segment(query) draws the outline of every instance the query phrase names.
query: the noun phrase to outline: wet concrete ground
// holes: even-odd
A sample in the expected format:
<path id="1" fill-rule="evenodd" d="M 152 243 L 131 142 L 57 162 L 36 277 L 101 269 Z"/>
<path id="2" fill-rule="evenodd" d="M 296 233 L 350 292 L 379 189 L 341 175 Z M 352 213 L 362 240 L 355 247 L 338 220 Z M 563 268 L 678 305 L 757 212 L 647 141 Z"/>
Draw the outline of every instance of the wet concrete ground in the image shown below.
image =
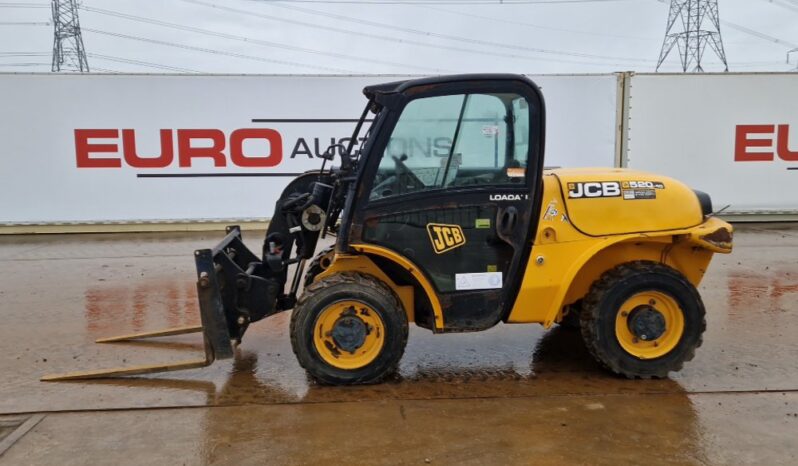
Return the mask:
<path id="1" fill-rule="evenodd" d="M 64 235 L 0 237 L 0 418 L 45 412 L 45 418 L 0 456 L 0 464 L 139 464 L 147 462 L 198 464 L 315 464 L 321 462 L 471 464 L 521 463 L 526 464 L 798 464 L 798 226 L 784 225 L 738 225 L 735 254 L 716 257 L 701 288 L 708 312 L 708 328 L 695 360 L 665 381 L 626 381 L 603 372 L 587 354 L 577 333 L 556 327 L 548 331 L 533 325 L 503 325 L 479 334 L 436 335 L 414 327 L 398 375 L 384 384 L 364 387 L 323 387 L 310 382 L 295 360 L 290 348 L 287 313 L 252 325 L 234 361 L 221 361 L 209 368 L 135 378 L 91 382 L 39 383 L 42 374 L 136 364 L 175 361 L 202 355 L 198 335 L 172 337 L 149 343 L 97 345 L 92 341 L 103 336 L 198 323 L 192 251 L 215 243 L 223 234 Z M 245 232 L 245 240 L 258 251 L 262 232 Z"/>

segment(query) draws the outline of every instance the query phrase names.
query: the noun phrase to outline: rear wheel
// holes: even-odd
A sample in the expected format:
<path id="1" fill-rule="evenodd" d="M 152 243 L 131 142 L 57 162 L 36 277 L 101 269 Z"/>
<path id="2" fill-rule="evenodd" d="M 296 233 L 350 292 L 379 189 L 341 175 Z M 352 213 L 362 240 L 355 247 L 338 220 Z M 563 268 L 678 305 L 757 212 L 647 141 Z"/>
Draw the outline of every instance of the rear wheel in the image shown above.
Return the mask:
<path id="1" fill-rule="evenodd" d="M 692 359 L 696 348 L 702 344 L 702 335 L 706 327 L 704 306 L 695 287 L 678 271 L 658 263 L 641 261 L 621 265 L 607 272 L 594 284 L 585 299 L 580 318 L 581 331 L 587 347 L 593 356 L 605 367 L 618 374 L 631 378 L 666 377 L 670 371 L 680 371 L 684 362 Z"/>
<path id="2" fill-rule="evenodd" d="M 291 340 L 294 352 L 303 368 L 318 381 L 329 384 L 361 384 L 377 382 L 395 371 L 402 356 L 407 342 L 408 326 L 406 314 L 396 296 L 384 283 L 370 276 L 352 273 L 341 273 L 314 282 L 306 288 L 293 312 L 291 322 Z"/>

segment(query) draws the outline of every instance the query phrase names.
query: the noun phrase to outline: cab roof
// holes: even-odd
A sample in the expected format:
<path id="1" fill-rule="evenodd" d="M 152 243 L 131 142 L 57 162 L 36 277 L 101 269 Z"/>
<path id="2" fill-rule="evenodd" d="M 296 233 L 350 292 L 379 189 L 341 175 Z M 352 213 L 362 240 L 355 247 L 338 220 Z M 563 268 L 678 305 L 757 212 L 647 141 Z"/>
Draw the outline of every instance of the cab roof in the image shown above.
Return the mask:
<path id="1" fill-rule="evenodd" d="M 412 87 L 434 85 L 464 81 L 504 81 L 508 80 L 519 81 L 523 81 L 537 88 L 537 86 L 528 78 L 524 75 L 507 73 L 483 73 L 479 74 L 468 74 L 446 75 L 412 79 L 385 83 L 367 86 L 363 90 L 364 95 L 370 100 L 374 100 L 377 95 L 385 95 L 397 93 L 401 93 Z"/>

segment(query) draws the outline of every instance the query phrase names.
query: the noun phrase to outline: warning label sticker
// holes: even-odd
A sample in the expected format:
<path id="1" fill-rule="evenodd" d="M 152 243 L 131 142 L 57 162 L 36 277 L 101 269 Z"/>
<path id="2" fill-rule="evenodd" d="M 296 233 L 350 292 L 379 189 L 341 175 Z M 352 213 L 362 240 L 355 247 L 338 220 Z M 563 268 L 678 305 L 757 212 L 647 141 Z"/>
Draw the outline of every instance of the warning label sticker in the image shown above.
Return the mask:
<path id="1" fill-rule="evenodd" d="M 481 131 L 484 136 L 495 136 L 499 134 L 499 126 L 495 125 L 486 125 L 482 126 Z"/>
<path id="2" fill-rule="evenodd" d="M 656 199 L 656 189 L 624 189 L 623 192 L 623 199 L 628 200 L 637 200 Z"/>
<path id="3" fill-rule="evenodd" d="M 455 275 L 455 286 L 456 290 L 468 290 L 491 289 L 500 289 L 503 285 L 503 279 L 502 272 L 484 272 L 482 273 L 459 273 Z"/>

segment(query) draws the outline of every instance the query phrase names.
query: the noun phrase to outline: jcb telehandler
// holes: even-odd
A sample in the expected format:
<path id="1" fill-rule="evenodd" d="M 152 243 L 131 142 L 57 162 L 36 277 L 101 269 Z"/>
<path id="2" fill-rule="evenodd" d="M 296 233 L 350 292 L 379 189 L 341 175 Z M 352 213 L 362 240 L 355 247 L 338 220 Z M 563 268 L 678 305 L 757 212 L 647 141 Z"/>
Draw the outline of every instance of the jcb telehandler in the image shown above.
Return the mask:
<path id="1" fill-rule="evenodd" d="M 577 325 L 591 354 L 610 371 L 631 378 L 664 377 L 692 358 L 705 330 L 705 308 L 696 289 L 714 253 L 730 253 L 732 246 L 732 226 L 713 216 L 710 197 L 668 177 L 624 169 L 544 169 L 545 114 L 542 93 L 532 81 L 520 75 L 488 74 L 433 77 L 370 86 L 363 89 L 368 101 L 347 147 L 331 146 L 320 169 L 300 175 L 289 184 L 278 201 L 259 258 L 244 246 L 238 226 L 228 227 L 226 236 L 215 248 L 195 251 L 202 326 L 119 337 L 111 341 L 203 331 L 206 359 L 159 366 L 145 366 L 50 376 L 47 380 L 107 377 L 198 367 L 235 355 L 231 341 L 240 342 L 250 323 L 292 309 L 290 332 L 293 349 L 301 365 L 318 381 L 330 384 L 376 383 L 395 370 L 405 349 L 410 321 L 435 333 L 482 331 L 500 322 Z M 320 235 L 337 234 L 335 247 L 315 253 Z M 354 146 L 365 126 L 365 142 L 354 152 Z M 286 290 L 290 265 L 295 265 L 290 285 Z M 337 152 L 341 165 L 330 168 Z"/>

